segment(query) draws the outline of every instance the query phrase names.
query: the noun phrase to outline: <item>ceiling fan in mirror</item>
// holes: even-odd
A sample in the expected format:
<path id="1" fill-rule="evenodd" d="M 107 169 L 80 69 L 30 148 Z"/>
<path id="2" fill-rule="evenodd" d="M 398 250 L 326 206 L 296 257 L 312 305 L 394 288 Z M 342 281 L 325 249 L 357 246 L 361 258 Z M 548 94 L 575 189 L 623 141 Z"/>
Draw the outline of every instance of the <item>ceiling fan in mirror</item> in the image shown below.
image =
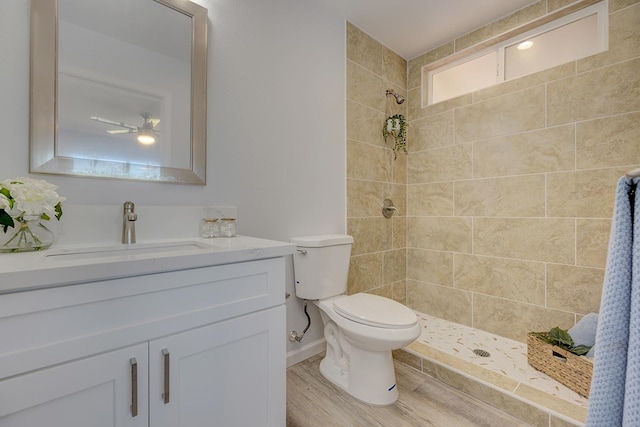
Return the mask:
<path id="1" fill-rule="evenodd" d="M 103 118 L 95 116 L 90 117 L 90 119 L 98 122 L 107 124 L 122 128 L 122 129 L 105 130 L 111 134 L 125 134 L 136 133 L 138 134 L 137 138 L 138 142 L 147 145 L 155 143 L 156 139 L 156 134 L 160 133 L 156 128 L 160 121 L 160 119 L 150 117 L 150 115 L 146 113 L 142 113 L 141 115 L 144 120 L 142 126 L 137 126 L 118 121 Z"/>

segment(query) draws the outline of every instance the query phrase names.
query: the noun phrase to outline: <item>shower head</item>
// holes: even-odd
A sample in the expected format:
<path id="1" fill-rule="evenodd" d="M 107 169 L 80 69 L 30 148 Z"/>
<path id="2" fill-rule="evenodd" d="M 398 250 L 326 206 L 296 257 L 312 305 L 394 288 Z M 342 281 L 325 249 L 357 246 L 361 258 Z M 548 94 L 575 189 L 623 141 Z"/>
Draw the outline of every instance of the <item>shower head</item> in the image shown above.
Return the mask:
<path id="1" fill-rule="evenodd" d="M 396 93 L 391 89 L 388 89 L 386 92 L 386 96 L 391 95 L 395 97 L 397 104 L 402 104 L 405 100 L 406 99 L 402 96 Z"/>

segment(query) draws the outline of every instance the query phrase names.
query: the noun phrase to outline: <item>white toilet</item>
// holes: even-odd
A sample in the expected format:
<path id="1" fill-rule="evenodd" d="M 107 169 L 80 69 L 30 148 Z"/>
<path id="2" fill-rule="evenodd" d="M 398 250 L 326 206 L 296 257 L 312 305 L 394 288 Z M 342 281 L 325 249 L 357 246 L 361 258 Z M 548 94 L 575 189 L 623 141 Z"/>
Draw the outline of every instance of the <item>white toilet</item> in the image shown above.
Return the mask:
<path id="1" fill-rule="evenodd" d="M 351 248 L 353 237 L 346 235 L 320 235 L 294 238 L 290 241 L 299 247 L 294 259 L 295 291 L 298 298 L 309 300 L 319 307 L 324 326 L 324 334 L 327 344 L 326 355 L 319 367 L 324 377 L 359 400 L 375 405 L 389 405 L 397 401 L 398 395 L 391 351 L 406 346 L 419 337 L 420 330 L 415 313 L 407 307 L 390 299 L 370 294 L 360 293 L 348 296 L 344 294 L 346 290 Z"/>

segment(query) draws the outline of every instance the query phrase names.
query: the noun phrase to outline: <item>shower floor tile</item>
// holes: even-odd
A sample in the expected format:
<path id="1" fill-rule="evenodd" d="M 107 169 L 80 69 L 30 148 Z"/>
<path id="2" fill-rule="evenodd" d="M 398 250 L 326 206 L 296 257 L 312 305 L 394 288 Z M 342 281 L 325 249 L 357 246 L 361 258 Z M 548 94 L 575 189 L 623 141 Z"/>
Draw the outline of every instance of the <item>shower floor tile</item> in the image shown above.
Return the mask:
<path id="1" fill-rule="evenodd" d="M 588 400 L 543 373 L 536 370 L 527 363 L 527 344 L 498 336 L 421 313 L 417 313 L 422 329 L 421 336 L 404 350 L 419 357 L 425 357 L 479 381 L 500 389 L 518 398 L 544 407 L 578 421 L 584 421 Z M 475 349 L 489 353 L 488 358 L 474 353 Z"/>

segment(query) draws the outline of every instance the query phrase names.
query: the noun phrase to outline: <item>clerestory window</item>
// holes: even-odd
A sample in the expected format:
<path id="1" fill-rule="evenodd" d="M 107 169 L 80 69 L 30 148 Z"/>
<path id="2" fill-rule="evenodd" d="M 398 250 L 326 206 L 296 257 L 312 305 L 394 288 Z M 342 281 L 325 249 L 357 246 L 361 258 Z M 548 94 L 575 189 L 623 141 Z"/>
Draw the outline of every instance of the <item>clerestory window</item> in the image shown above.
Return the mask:
<path id="1" fill-rule="evenodd" d="M 606 0 L 554 20 L 489 47 L 473 53 L 434 69 L 423 67 L 423 107 L 504 82 L 608 50 L 608 5 Z"/>

